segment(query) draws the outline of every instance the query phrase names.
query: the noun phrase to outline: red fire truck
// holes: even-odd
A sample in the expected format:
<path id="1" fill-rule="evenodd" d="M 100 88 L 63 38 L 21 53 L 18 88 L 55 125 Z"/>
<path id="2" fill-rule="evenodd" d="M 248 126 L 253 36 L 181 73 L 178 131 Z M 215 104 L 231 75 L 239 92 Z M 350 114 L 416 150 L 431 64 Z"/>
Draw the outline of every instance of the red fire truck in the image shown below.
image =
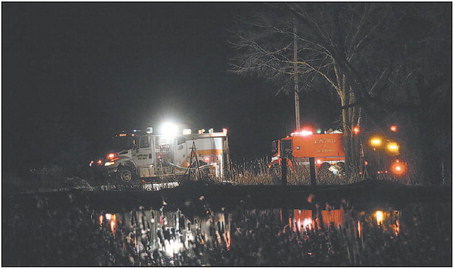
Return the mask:
<path id="1" fill-rule="evenodd" d="M 292 133 L 291 135 L 281 139 L 273 141 L 272 146 L 272 159 L 268 166 L 270 168 L 277 168 L 281 166 L 283 157 L 287 159 L 287 165 L 293 172 L 297 166 L 309 166 L 309 158 L 315 158 L 315 166 L 319 169 L 327 169 L 334 174 L 339 175 L 343 173 L 345 166 L 345 155 L 343 143 L 343 133 L 339 131 L 333 131 L 322 134 L 315 133 L 310 129 L 304 129 L 300 131 Z M 395 178 L 406 176 L 408 169 L 408 164 L 400 158 L 399 143 L 389 135 L 368 133 L 363 135 L 363 139 L 367 139 L 367 144 L 362 150 L 367 149 L 369 160 L 375 163 L 375 167 L 366 170 L 374 174 L 385 175 L 389 174 Z M 369 163 L 362 152 L 362 165 L 368 167 Z M 390 128 L 391 133 L 396 133 L 397 129 L 396 125 L 391 125 Z M 360 135 L 359 127 L 354 127 L 353 132 L 354 135 Z"/>
<path id="2" fill-rule="evenodd" d="M 345 157 L 342 140 L 342 133 L 337 131 L 324 134 L 314 134 L 313 131 L 303 129 L 302 131 L 292 133 L 291 135 L 281 139 L 273 141 L 272 148 L 273 155 L 271 161 L 268 166 L 270 168 L 280 166 L 284 155 L 288 156 L 287 164 L 290 169 L 294 170 L 296 166 L 304 165 L 309 166 L 309 157 L 314 157 L 316 167 L 320 169 L 328 169 L 335 174 L 341 173 L 344 167 Z"/>

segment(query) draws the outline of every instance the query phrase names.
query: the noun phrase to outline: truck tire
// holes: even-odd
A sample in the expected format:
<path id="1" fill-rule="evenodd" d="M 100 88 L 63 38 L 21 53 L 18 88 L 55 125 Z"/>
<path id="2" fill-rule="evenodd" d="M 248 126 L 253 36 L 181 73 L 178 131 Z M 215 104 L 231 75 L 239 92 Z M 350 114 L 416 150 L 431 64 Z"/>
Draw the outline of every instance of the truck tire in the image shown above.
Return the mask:
<path id="1" fill-rule="evenodd" d="M 328 171 L 329 173 L 329 169 L 331 165 L 329 163 L 325 162 L 321 164 L 319 168 L 319 171 L 327 172 Z"/>
<path id="2" fill-rule="evenodd" d="M 343 162 L 338 162 L 337 165 L 339 169 L 339 175 L 344 176 L 345 176 L 346 169 L 345 168 L 345 163 Z"/>
<path id="3" fill-rule="evenodd" d="M 119 180 L 123 182 L 131 182 L 133 180 L 134 176 L 134 175 L 131 168 L 126 167 L 122 167 L 118 169 L 117 175 Z"/>

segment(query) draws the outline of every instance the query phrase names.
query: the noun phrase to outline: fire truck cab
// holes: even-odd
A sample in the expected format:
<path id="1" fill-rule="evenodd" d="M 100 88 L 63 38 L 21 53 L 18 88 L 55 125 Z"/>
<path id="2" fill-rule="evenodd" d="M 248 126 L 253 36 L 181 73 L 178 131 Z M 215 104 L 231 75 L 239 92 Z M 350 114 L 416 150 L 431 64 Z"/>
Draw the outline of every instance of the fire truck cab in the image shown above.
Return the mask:
<path id="1" fill-rule="evenodd" d="M 170 177 L 181 176 L 185 174 L 191 169 L 201 169 L 206 173 L 214 177 L 223 177 L 225 168 L 229 165 L 229 152 L 227 130 L 225 129 L 221 132 L 214 132 L 211 128 L 208 133 L 200 129 L 198 133 L 192 133 L 190 129 L 185 129 L 182 134 L 173 136 L 153 134 L 151 127 L 144 131 L 135 130 L 130 132 L 123 132 L 116 134 L 113 138 L 113 145 L 114 149 L 108 152 L 104 157 L 90 163 L 90 167 L 99 171 L 106 175 L 117 178 L 123 181 L 128 182 L 137 179 Z"/>

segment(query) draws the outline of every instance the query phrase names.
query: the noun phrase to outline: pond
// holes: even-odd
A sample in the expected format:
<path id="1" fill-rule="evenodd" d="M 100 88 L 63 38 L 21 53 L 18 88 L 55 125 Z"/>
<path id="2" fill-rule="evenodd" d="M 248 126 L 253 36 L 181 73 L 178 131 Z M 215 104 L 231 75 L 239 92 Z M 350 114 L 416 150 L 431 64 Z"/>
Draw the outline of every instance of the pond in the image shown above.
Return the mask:
<path id="1" fill-rule="evenodd" d="M 450 266 L 452 258 L 451 204 L 435 203 L 412 203 L 399 208 L 381 207 L 357 210 L 344 199 L 334 205 L 316 203 L 295 208 L 250 208 L 245 204 L 230 208 L 211 209 L 203 197 L 199 197 L 202 206 L 194 210 L 182 205 L 181 209 L 168 209 L 165 205 L 155 208 L 139 206 L 133 209 L 102 209 L 81 203 L 71 203 L 67 206 L 51 206 L 48 199 L 37 196 L 27 205 L 18 203 L 3 221 L 3 265 L 86 266 L 316 266 L 387 266 L 392 265 L 419 266 L 423 265 L 440 266 Z M 69 200 L 74 200 L 74 194 L 69 194 Z"/>

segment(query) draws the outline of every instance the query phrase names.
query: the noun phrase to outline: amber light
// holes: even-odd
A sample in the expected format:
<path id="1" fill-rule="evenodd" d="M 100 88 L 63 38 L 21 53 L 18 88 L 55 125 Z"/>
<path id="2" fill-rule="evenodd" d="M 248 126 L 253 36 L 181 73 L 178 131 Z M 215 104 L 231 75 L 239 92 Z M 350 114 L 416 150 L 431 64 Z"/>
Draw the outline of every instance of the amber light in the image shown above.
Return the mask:
<path id="1" fill-rule="evenodd" d="M 99 165 L 102 165 L 103 161 L 101 159 L 97 161 L 98 166 Z"/>
<path id="2" fill-rule="evenodd" d="M 374 136 L 370 138 L 369 141 L 370 146 L 372 146 L 374 148 L 378 148 L 382 146 L 383 142 L 383 141 L 382 137 L 376 136 Z"/>
<path id="3" fill-rule="evenodd" d="M 387 143 L 386 148 L 387 152 L 392 155 L 399 155 L 399 150 L 400 146 L 397 142 L 393 141 L 391 141 Z"/>

